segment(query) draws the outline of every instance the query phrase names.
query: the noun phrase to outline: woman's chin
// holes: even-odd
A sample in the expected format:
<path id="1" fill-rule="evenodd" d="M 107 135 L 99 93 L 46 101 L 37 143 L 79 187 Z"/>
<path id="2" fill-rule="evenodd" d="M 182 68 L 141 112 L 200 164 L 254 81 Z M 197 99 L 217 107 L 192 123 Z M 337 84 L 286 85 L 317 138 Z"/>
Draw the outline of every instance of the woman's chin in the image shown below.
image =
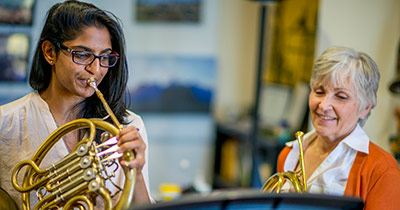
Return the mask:
<path id="1" fill-rule="evenodd" d="M 86 98 L 91 97 L 95 92 L 95 90 L 94 89 L 90 87 L 85 87 L 87 88 L 79 88 L 78 93 L 77 95 L 81 97 Z"/>
<path id="2" fill-rule="evenodd" d="M 327 127 L 315 126 L 316 133 L 321 136 L 329 136 L 333 134 L 335 129 L 333 128 Z"/>

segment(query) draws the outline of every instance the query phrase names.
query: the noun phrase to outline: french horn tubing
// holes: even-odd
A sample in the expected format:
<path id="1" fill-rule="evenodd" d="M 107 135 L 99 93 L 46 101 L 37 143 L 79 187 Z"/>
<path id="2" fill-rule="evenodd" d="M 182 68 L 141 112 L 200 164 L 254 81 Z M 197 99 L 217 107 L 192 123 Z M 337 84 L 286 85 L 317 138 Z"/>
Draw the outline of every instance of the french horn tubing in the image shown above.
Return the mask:
<path id="1" fill-rule="evenodd" d="M 76 119 L 61 126 L 48 136 L 36 151 L 31 160 L 26 160 L 19 163 L 12 172 L 12 182 L 15 189 L 22 193 L 22 208 L 25 210 L 30 210 L 30 194 L 35 192 L 39 202 L 34 206 L 33 210 L 60 209 L 70 209 L 75 208 L 92 210 L 96 203 L 96 196 L 102 196 L 104 203 L 104 209 L 109 210 L 120 210 L 127 209 L 132 200 L 134 191 L 136 175 L 136 169 L 124 168 L 125 180 L 123 189 L 116 185 L 122 192 L 117 203 L 113 205 L 111 192 L 105 186 L 105 182 L 109 181 L 114 184 L 111 179 L 115 174 L 107 172 L 107 168 L 115 169 L 117 159 L 110 156 L 113 154 L 99 155 L 99 154 L 112 146 L 105 146 L 105 143 L 97 144 L 95 140 L 96 129 L 104 130 L 102 141 L 109 139 L 110 140 L 117 135 L 122 128 L 116 117 L 108 105 L 102 94 L 98 89 L 95 81 L 92 77 L 87 82 L 95 91 L 103 106 L 115 125 L 100 119 Z M 41 162 L 52 147 L 66 134 L 77 129 L 89 129 L 87 138 L 80 141 L 75 147 L 72 152 L 48 168 L 44 169 L 38 168 Z M 132 151 L 125 151 L 121 157 L 128 161 L 135 159 Z M 18 182 L 19 172 L 25 167 L 21 186 Z"/>
<path id="2" fill-rule="evenodd" d="M 307 192 L 307 186 L 305 174 L 304 156 L 303 151 L 303 139 L 304 133 L 301 131 L 299 131 L 295 133 L 296 138 L 299 144 L 300 156 L 299 158 L 300 168 L 298 171 L 289 171 L 280 173 L 276 173 L 269 178 L 263 185 L 261 189 L 262 192 L 271 192 L 280 193 L 282 187 L 285 182 L 285 181 L 289 181 L 293 186 L 294 190 L 298 193 L 303 193 Z"/>

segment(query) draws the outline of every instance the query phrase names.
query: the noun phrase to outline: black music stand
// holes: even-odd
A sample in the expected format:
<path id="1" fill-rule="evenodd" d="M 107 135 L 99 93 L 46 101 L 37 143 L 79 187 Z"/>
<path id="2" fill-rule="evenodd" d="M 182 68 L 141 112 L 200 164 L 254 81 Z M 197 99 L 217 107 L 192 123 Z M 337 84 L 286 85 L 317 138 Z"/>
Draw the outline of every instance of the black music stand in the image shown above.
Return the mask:
<path id="1" fill-rule="evenodd" d="M 260 209 L 265 210 L 315 210 L 363 210 L 364 205 L 361 199 L 352 197 L 333 196 L 316 194 L 304 194 L 286 193 L 278 194 L 264 193 L 252 190 L 236 190 L 234 191 L 222 191 L 216 192 L 206 195 L 188 195 L 176 200 L 141 206 L 133 206 L 128 210 L 199 210 L 203 209 L 210 210 L 256 210 Z"/>

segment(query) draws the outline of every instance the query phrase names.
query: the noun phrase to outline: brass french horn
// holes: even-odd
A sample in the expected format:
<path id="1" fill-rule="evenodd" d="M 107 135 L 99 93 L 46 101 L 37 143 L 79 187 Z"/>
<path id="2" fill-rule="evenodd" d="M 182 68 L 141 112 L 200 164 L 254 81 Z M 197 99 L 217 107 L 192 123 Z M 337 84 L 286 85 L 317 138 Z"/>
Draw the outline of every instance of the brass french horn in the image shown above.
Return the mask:
<path id="1" fill-rule="evenodd" d="M 294 171 L 289 171 L 280 173 L 276 173 L 269 178 L 264 184 L 261 189 L 262 192 L 271 192 L 280 193 L 282 187 L 285 182 L 286 181 L 290 181 L 292 183 L 294 190 L 298 193 L 303 193 L 307 192 L 307 186 L 305 174 L 304 158 L 302 141 L 303 139 L 304 133 L 300 131 L 298 131 L 295 135 L 297 140 L 299 144 L 300 156 L 299 160 L 300 164 L 300 168 L 298 171 L 292 172 Z"/>
<path id="2" fill-rule="evenodd" d="M 70 209 L 75 208 L 92 210 L 96 202 L 96 196 L 102 196 L 104 203 L 104 209 L 108 210 L 112 209 L 116 210 L 127 209 L 132 200 L 135 185 L 136 173 L 136 169 L 132 169 L 124 168 L 125 177 L 125 181 L 121 196 L 116 204 L 113 204 L 110 191 L 105 186 L 105 181 L 111 181 L 112 174 L 108 174 L 106 168 L 115 165 L 116 159 L 110 156 L 117 153 L 102 155 L 98 155 L 113 146 L 104 143 L 100 144 L 96 144 L 95 137 L 96 129 L 101 129 L 108 133 L 107 137 L 115 137 L 122 128 L 116 117 L 105 100 L 102 93 L 98 89 L 96 83 L 93 79 L 89 79 L 88 84 L 95 89 L 97 95 L 115 125 L 115 126 L 101 119 L 77 119 L 65 124 L 54 131 L 41 145 L 30 160 L 23 161 L 16 166 L 12 174 L 12 182 L 15 189 L 22 193 L 22 206 L 24 210 L 30 210 L 30 194 L 35 192 L 39 201 L 32 209 Z M 89 130 L 87 138 L 79 142 L 70 154 L 65 157 L 48 168 L 44 169 L 39 168 L 40 163 L 51 148 L 66 134 L 72 131 L 87 128 Z M 134 156 L 133 151 L 125 152 L 121 157 L 127 160 L 133 160 Z M 24 168 L 26 168 L 23 177 L 21 186 L 18 183 L 19 172 Z M 115 147 L 116 141 L 113 142 Z"/>

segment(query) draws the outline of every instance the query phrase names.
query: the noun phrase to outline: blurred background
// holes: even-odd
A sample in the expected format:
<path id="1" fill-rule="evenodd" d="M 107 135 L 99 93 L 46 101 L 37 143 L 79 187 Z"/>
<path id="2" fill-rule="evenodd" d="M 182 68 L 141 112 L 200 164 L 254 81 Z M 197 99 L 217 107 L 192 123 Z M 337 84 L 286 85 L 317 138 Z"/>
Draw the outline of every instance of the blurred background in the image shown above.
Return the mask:
<path id="1" fill-rule="evenodd" d="M 130 75 L 129 86 L 130 109 L 143 117 L 149 137 L 149 168 L 151 193 L 154 198 L 161 199 L 164 191 L 171 190 L 180 193 L 206 193 L 217 189 L 260 188 L 262 184 L 275 170 L 276 158 L 285 142 L 291 140 L 297 130 L 307 131 L 312 129 L 308 119 L 308 80 L 311 75 L 314 58 L 331 45 L 343 45 L 369 54 L 377 63 L 381 73 L 378 102 L 364 128 L 374 142 L 397 157 L 400 152 L 398 133 L 400 128 L 395 110 L 400 105 L 399 92 L 388 87 L 395 84 L 400 71 L 399 65 L 400 37 L 400 0 L 272 0 L 268 1 L 256 0 L 94 0 L 85 1 L 112 12 L 121 19 L 126 40 Z M 27 82 L 33 52 L 39 37 L 47 10 L 57 1 L 51 0 L 0 0 L 0 106 L 32 91 Z"/>

